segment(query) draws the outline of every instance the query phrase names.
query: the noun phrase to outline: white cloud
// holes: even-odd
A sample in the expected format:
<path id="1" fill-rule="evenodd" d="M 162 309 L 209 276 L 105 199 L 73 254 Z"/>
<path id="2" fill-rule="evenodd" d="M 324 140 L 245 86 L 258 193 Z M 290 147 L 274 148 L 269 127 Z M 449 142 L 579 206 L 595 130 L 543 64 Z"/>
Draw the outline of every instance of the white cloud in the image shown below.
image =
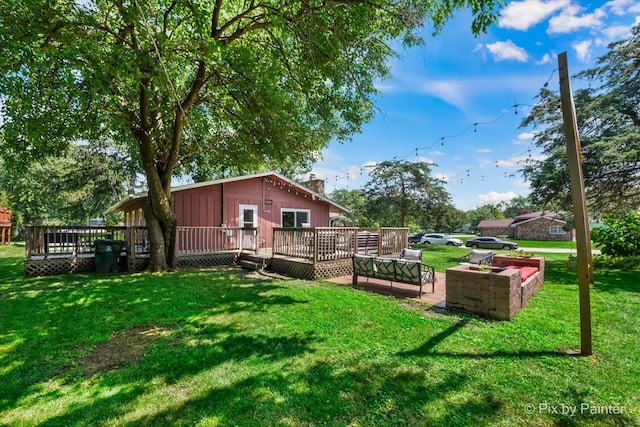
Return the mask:
<path id="1" fill-rule="evenodd" d="M 552 0 L 548 1 L 536 0 L 528 0 L 524 1 L 512 1 L 505 9 L 501 11 L 501 16 L 498 23 L 499 27 L 526 31 L 532 26 L 544 20 L 558 10 L 568 6 L 571 2 L 568 0 Z"/>
<path id="2" fill-rule="evenodd" d="M 517 140 L 513 143 L 517 145 L 523 144 L 527 144 L 530 143 L 533 138 L 535 137 L 536 133 L 537 132 L 523 132 L 517 136 Z"/>
<path id="3" fill-rule="evenodd" d="M 520 167 L 527 162 L 532 161 L 543 160 L 544 156 L 537 154 L 534 155 L 530 154 L 523 154 L 521 155 L 516 155 L 504 160 L 498 160 L 494 163 L 500 167 L 511 168 Z"/>
<path id="4" fill-rule="evenodd" d="M 416 162 L 422 162 L 426 163 L 430 165 L 435 165 L 435 163 L 433 160 L 433 159 L 422 156 L 420 156 L 415 159 Z"/>
<path id="5" fill-rule="evenodd" d="M 444 182 L 449 182 L 452 176 L 452 175 L 445 174 L 439 173 L 434 173 L 433 177 Z"/>
<path id="6" fill-rule="evenodd" d="M 627 26 L 621 25 L 611 26 L 606 28 L 602 30 L 603 33 L 607 39 L 607 43 L 613 40 L 625 39 L 631 35 L 632 25 Z"/>
<path id="7" fill-rule="evenodd" d="M 589 40 L 578 42 L 573 42 L 572 46 L 576 53 L 578 59 L 583 62 L 587 62 L 591 56 L 591 52 L 590 50 L 592 42 Z"/>
<path id="8" fill-rule="evenodd" d="M 549 53 L 545 53 L 541 59 L 535 62 L 536 65 L 543 65 L 551 62 L 552 60 L 552 59 Z"/>
<path id="9" fill-rule="evenodd" d="M 445 155 L 445 153 L 441 151 L 435 150 L 437 151 L 432 151 L 428 153 L 429 155 L 434 156 L 441 156 Z"/>
<path id="10" fill-rule="evenodd" d="M 375 83 L 375 89 L 382 93 L 396 93 L 400 90 L 399 89 L 396 85 L 382 82 L 379 82 Z"/>
<path id="11" fill-rule="evenodd" d="M 627 13 L 627 9 L 630 11 L 635 8 L 640 11 L 640 4 L 635 0 L 613 0 L 608 2 L 603 7 L 607 9 L 612 13 L 619 16 L 623 16 Z"/>
<path id="12" fill-rule="evenodd" d="M 465 91 L 461 83 L 453 80 L 427 80 L 420 83 L 419 88 L 420 92 L 426 94 L 431 95 L 444 100 L 446 102 L 459 107 L 466 105 L 466 100 Z"/>
<path id="13" fill-rule="evenodd" d="M 597 9 L 592 13 L 578 16 L 584 9 L 576 5 L 570 5 L 563 9 L 562 14 L 552 17 L 549 21 L 549 27 L 546 32 L 549 34 L 564 34 L 573 32 L 585 28 L 597 28 L 602 26 L 602 20 L 607 14 L 601 9 Z"/>
<path id="14" fill-rule="evenodd" d="M 518 196 L 515 192 L 511 191 L 501 193 L 494 191 L 490 191 L 490 192 L 483 194 L 478 195 L 478 200 L 483 204 L 490 203 L 509 202 L 514 198 Z"/>
<path id="15" fill-rule="evenodd" d="M 528 58 L 527 52 L 522 48 L 513 43 L 509 38 L 506 42 L 498 42 L 486 45 L 486 46 L 493 56 L 495 61 L 499 62 L 506 60 L 516 60 L 522 62 L 527 62 Z"/>

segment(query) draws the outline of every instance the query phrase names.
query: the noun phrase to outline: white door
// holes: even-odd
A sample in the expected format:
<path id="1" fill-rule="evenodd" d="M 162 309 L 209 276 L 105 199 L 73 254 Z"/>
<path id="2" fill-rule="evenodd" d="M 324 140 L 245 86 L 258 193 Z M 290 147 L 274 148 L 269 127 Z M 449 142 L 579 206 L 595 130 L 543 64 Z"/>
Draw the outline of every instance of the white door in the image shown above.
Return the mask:
<path id="1" fill-rule="evenodd" d="M 253 205 L 239 204 L 239 227 L 258 228 L 258 209 L 257 205 Z M 256 250 L 256 243 L 257 237 L 256 233 L 249 231 L 241 231 L 242 235 L 241 241 L 242 243 L 242 249 L 247 249 Z"/>

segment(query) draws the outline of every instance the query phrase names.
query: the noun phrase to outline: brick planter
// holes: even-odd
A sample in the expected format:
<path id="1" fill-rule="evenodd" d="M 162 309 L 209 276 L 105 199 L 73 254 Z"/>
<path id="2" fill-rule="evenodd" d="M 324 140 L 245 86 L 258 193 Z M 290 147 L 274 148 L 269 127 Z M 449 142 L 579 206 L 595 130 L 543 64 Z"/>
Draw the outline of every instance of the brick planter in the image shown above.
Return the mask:
<path id="1" fill-rule="evenodd" d="M 538 290 L 544 279 L 544 258 L 540 257 L 524 258 L 514 258 L 506 256 L 496 255 L 493 260 L 493 272 L 479 271 L 476 266 L 460 265 L 446 270 L 446 308 L 462 310 L 483 315 L 500 320 L 510 320 L 525 306 L 528 301 Z M 521 271 L 517 269 L 501 269 L 506 266 L 530 266 L 538 268 L 538 272 L 529 277 L 524 283 L 521 279 Z"/>

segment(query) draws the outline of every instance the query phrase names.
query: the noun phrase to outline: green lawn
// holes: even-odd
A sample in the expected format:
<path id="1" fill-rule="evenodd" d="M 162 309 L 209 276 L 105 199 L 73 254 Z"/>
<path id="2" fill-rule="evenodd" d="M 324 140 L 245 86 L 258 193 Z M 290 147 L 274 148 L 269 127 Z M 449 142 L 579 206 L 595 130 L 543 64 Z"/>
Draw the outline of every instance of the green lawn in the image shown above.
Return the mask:
<path id="1" fill-rule="evenodd" d="M 596 426 L 640 425 L 640 352 L 638 348 L 638 321 L 640 313 L 639 270 L 597 271 L 592 297 L 594 356 L 574 356 L 579 344 L 578 299 L 575 272 L 564 270 L 565 253 L 548 255 L 546 282 L 524 311 L 507 323 L 441 311 L 411 300 L 403 300 L 329 283 L 273 279 L 233 269 L 184 271 L 172 274 L 99 275 L 83 274 L 25 279 L 22 273 L 22 248 L 0 248 L 0 425 L 94 426 L 169 425 L 226 426 Z M 455 264 L 460 248 L 425 249 L 425 261 Z"/>
<path id="2" fill-rule="evenodd" d="M 519 247 L 530 248 L 560 248 L 571 249 L 576 250 L 576 243 L 572 241 L 543 241 L 527 240 L 513 239 L 514 242 L 518 243 Z"/>

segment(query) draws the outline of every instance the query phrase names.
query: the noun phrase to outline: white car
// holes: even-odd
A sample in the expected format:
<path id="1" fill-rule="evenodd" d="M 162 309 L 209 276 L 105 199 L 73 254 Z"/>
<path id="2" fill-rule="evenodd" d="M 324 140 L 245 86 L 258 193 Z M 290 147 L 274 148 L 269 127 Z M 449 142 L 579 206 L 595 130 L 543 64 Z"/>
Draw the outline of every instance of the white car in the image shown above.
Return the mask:
<path id="1" fill-rule="evenodd" d="M 441 234 L 425 234 L 421 239 L 420 243 L 427 244 L 440 244 L 447 245 L 460 246 L 463 244 L 462 240 L 453 237 L 449 235 Z"/>

